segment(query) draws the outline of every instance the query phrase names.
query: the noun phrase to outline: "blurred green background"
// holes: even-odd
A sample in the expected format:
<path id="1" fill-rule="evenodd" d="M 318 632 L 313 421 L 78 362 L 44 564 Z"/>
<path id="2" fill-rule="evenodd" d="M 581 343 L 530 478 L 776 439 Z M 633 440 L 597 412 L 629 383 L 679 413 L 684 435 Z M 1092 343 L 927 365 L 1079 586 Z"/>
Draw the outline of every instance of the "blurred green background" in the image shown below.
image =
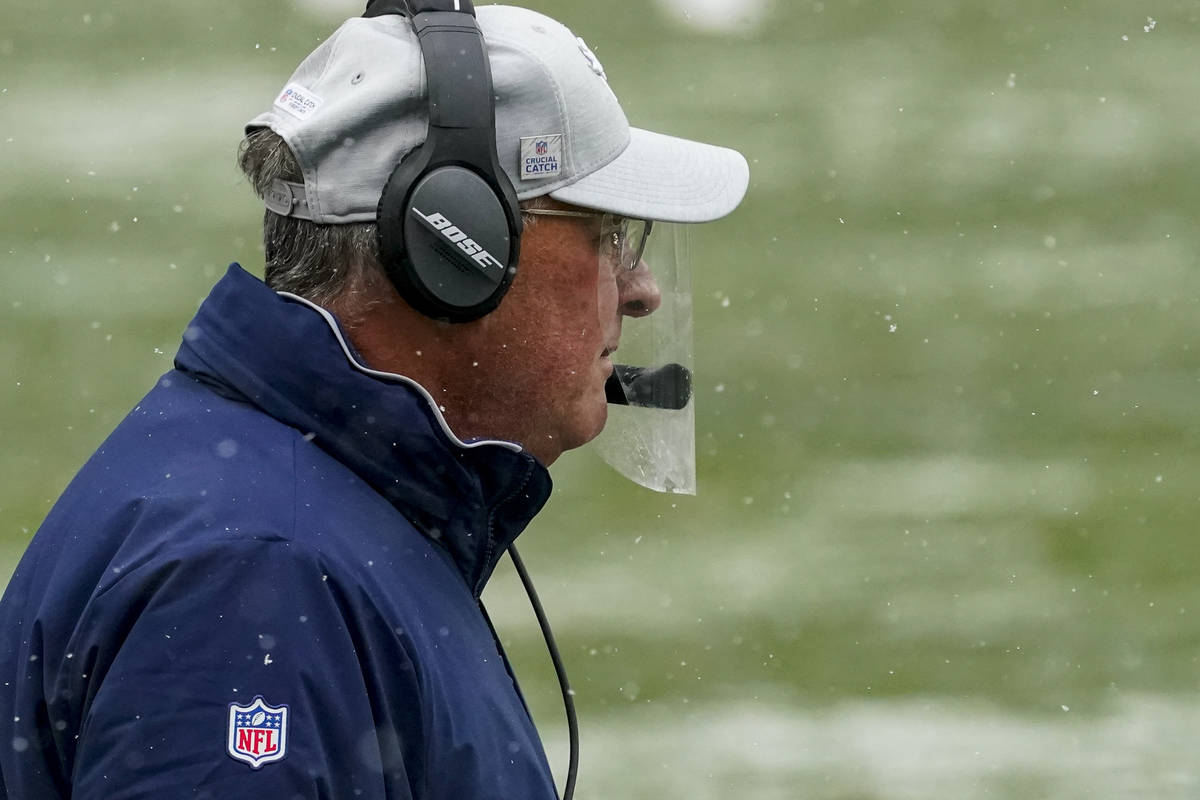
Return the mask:
<path id="1" fill-rule="evenodd" d="M 579 798 L 1103 798 L 1199 796 L 1200 666 L 1200 415 L 1194 407 L 1200 379 L 1197 166 L 1200 2 L 864 0 L 528 0 L 589 40 L 635 125 L 739 148 L 752 163 L 751 193 L 736 215 L 694 232 L 700 496 L 660 497 L 624 482 L 585 450 L 555 465 L 556 495 L 522 540 L 576 684 L 584 742 Z M 60 490 L 113 426 L 170 364 L 184 323 L 231 259 L 261 273 L 260 208 L 233 165 L 241 124 L 264 108 L 301 58 L 357 5 L 338 0 L 181 3 L 6 0 L 0 48 L 0 567 L 7 574 Z M 509 568 L 503 568 L 486 598 L 516 664 L 561 781 L 567 748 L 556 686 L 530 610 Z"/>

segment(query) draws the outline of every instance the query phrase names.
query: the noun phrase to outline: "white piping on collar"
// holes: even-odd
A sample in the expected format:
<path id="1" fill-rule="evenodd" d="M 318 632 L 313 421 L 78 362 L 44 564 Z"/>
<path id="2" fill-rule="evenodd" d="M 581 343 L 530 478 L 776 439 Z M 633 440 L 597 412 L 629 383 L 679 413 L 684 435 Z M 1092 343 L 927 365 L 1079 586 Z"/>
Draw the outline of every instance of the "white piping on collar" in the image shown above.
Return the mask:
<path id="1" fill-rule="evenodd" d="M 523 448 L 518 444 L 502 440 L 481 440 L 468 443 L 461 440 L 449 427 L 440 408 L 431 395 L 422 385 L 410 378 L 398 374 L 375 370 L 368 367 L 356 360 L 332 314 L 324 308 L 300 296 L 287 292 L 276 292 L 280 297 L 298 302 L 317 312 L 323 317 L 338 341 L 345 356 L 353 368 L 362 373 L 373 377 L 404 384 L 416 390 L 428 403 L 443 431 L 454 444 L 463 449 L 470 449 L 488 445 L 497 445 L 518 453 L 523 452 Z"/>

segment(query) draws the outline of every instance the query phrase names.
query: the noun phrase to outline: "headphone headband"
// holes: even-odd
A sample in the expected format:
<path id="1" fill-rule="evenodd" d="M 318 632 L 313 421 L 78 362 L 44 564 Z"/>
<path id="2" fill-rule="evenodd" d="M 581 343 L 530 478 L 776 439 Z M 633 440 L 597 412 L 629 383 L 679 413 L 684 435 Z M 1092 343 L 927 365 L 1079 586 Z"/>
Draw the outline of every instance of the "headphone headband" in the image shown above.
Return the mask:
<path id="1" fill-rule="evenodd" d="M 472 0 L 369 0 L 368 4 L 363 16 L 370 17 L 380 16 L 388 14 L 397 14 L 413 17 L 419 14 L 429 12 L 448 12 L 465 13 L 475 17 L 475 12 Z"/>

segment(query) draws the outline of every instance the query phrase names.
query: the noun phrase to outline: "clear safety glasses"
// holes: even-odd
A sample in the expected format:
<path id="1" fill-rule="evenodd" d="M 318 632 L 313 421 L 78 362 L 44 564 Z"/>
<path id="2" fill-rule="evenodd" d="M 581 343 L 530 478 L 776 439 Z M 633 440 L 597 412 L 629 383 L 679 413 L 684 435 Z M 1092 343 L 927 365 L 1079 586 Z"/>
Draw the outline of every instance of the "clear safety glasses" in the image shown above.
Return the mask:
<path id="1" fill-rule="evenodd" d="M 612 264 L 614 272 L 624 272 L 636 270 L 641 261 L 653 227 L 653 222 L 648 220 L 624 217 L 602 212 L 547 209 L 525 209 L 520 213 L 538 216 L 546 216 L 601 220 L 602 242 L 601 257 Z"/>

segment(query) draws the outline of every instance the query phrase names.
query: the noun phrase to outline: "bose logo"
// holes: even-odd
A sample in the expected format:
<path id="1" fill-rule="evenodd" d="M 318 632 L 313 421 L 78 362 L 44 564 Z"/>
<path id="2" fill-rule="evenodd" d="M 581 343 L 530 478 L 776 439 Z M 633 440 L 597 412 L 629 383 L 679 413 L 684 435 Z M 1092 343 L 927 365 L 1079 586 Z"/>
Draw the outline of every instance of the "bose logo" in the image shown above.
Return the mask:
<path id="1" fill-rule="evenodd" d="M 442 214 L 438 211 L 428 215 L 413 206 L 412 212 L 426 222 L 432 229 L 441 233 L 447 240 L 455 245 L 480 266 L 481 270 L 491 266 L 503 270 L 504 266 L 488 252 Z"/>

